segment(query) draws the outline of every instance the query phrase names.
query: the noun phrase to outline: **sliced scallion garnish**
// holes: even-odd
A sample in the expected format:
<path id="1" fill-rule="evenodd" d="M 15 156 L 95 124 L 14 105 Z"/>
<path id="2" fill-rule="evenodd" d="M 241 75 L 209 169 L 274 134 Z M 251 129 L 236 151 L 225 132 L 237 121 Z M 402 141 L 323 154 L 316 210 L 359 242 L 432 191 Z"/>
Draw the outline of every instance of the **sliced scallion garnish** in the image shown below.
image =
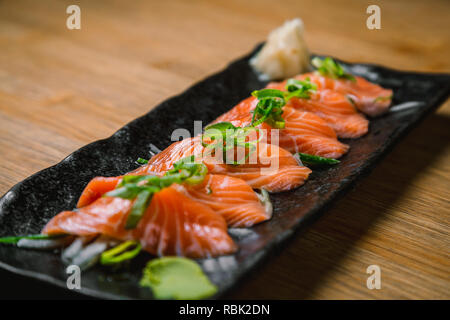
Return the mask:
<path id="1" fill-rule="evenodd" d="M 302 153 L 298 153 L 299 157 L 303 164 L 308 165 L 314 166 L 327 165 L 332 165 L 340 163 L 340 161 L 336 159 L 323 157 L 319 156 Z"/>
<path id="2" fill-rule="evenodd" d="M 136 161 L 137 163 L 142 164 L 147 164 L 148 162 L 149 161 L 143 158 L 139 157 Z"/>
<path id="3" fill-rule="evenodd" d="M 228 122 L 221 122 L 206 127 L 202 137 L 202 146 L 215 152 L 221 150 L 224 163 L 229 164 L 238 165 L 244 163 L 249 157 L 254 150 L 256 150 L 256 143 L 262 138 L 262 134 L 258 136 L 259 129 L 252 127 L 254 126 L 242 127 L 237 127 Z M 238 147 L 244 149 L 245 156 L 241 159 L 234 159 L 235 155 L 234 150 Z M 251 133 L 254 133 L 254 139 L 252 140 Z M 234 157 L 229 160 L 229 156 Z M 232 152 L 228 154 L 230 149 Z"/>
<path id="4" fill-rule="evenodd" d="M 100 261 L 101 265 L 114 265 L 122 262 L 128 260 L 132 259 L 138 255 L 142 248 L 140 244 L 134 241 L 126 241 L 109 250 L 105 251 L 101 254 Z"/>
<path id="5" fill-rule="evenodd" d="M 211 125 L 205 128 L 205 132 L 202 136 L 202 145 L 206 148 L 217 150 L 221 149 L 223 158 L 225 163 L 237 165 L 244 163 L 256 148 L 256 143 L 264 137 L 260 133 L 258 139 L 252 140 L 248 139 L 250 133 L 254 132 L 258 134 L 257 126 L 265 122 L 272 127 L 278 129 L 283 129 L 285 126 L 285 121 L 282 117 L 284 107 L 289 99 L 296 97 L 296 98 L 309 99 L 311 94 L 317 87 L 308 78 L 304 80 L 288 79 L 286 86 L 286 91 L 275 89 L 265 89 L 253 91 L 252 95 L 259 101 L 252 113 L 252 118 L 250 124 L 245 127 L 237 127 L 229 122 L 222 122 Z M 234 151 L 236 147 L 241 147 L 245 149 L 245 158 L 236 160 L 234 158 Z M 227 150 L 232 150 L 233 159 L 228 159 Z"/>
<path id="6" fill-rule="evenodd" d="M 317 90 L 317 88 L 316 84 L 312 83 L 308 77 L 304 80 L 291 79 L 293 78 L 287 80 L 286 85 L 286 90 L 290 93 L 286 96 L 286 100 L 288 100 L 293 97 L 308 99 L 310 98 L 311 92 L 313 92 Z"/>
<path id="7" fill-rule="evenodd" d="M 380 96 L 374 99 L 374 102 L 379 102 L 388 101 L 392 100 L 392 95 L 388 95 L 390 96 Z"/>
<path id="8" fill-rule="evenodd" d="M 125 229 L 131 229 L 135 228 L 142 217 L 145 211 L 149 204 L 154 193 L 149 190 L 144 190 L 137 194 L 136 199 L 129 214 L 125 225 Z M 161 190 L 158 188 L 153 188 L 156 192 Z"/>
<path id="9" fill-rule="evenodd" d="M 336 79 L 346 79 L 355 82 L 356 78 L 351 74 L 345 71 L 345 69 L 338 63 L 329 57 L 322 59 L 318 57 L 314 57 L 311 62 L 313 66 L 317 68 L 317 70 L 321 75 L 330 77 Z"/>
<path id="10" fill-rule="evenodd" d="M 12 236 L 4 237 L 0 238 L 0 243 L 13 244 L 17 244 L 20 240 L 24 239 L 33 240 L 49 240 L 63 237 L 68 236 L 64 234 L 56 235 L 36 234 L 35 235 L 17 236 Z"/>
<path id="11" fill-rule="evenodd" d="M 304 80 L 288 79 L 285 87 L 286 91 L 275 89 L 263 89 L 252 92 L 252 95 L 258 99 L 258 103 L 253 111 L 253 117 L 250 126 L 254 127 L 264 122 L 265 122 L 274 128 L 283 129 L 285 125 L 285 121 L 282 117 L 283 109 L 282 109 L 291 98 L 309 99 L 312 92 L 316 90 L 316 85 L 308 78 Z"/>

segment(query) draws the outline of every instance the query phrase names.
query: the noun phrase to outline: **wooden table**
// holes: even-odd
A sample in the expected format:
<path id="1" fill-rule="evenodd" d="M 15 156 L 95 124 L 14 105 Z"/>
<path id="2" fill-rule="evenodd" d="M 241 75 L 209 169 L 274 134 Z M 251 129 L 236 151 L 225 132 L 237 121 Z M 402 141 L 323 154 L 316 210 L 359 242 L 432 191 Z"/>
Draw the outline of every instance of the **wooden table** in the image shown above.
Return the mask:
<path id="1" fill-rule="evenodd" d="M 79 1 L 16 1 L 0 1 L 0 193 L 4 193 L 16 183 L 37 171 L 54 164 L 84 144 L 109 136 L 127 122 L 147 112 L 155 105 L 223 67 L 232 60 L 246 53 L 286 19 L 300 16 L 306 24 L 306 40 L 313 52 L 333 55 L 348 61 L 376 63 L 407 70 L 450 72 L 450 26 L 448 1 L 371 1 L 381 6 L 382 30 L 368 30 L 365 26 L 367 1 L 279 1 L 209 1 Z M 357 188 L 334 206 L 325 217 L 296 239 L 278 256 L 259 270 L 228 297 L 233 298 L 356 299 L 450 298 L 449 222 L 450 156 L 450 105 L 448 101 L 438 112 L 428 118 L 403 141 L 394 150 Z M 66 6 L 77 3 L 81 8 L 81 30 L 67 30 L 66 25 Z M 382 290 L 368 290 L 366 268 L 373 264 L 380 265 L 382 274 Z"/>

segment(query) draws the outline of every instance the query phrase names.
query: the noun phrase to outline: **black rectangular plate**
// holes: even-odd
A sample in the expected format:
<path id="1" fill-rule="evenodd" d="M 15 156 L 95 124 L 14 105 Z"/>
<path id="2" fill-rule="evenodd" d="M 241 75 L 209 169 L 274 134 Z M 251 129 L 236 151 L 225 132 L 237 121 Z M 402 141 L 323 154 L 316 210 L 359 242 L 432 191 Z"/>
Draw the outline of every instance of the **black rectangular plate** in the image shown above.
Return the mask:
<path id="1" fill-rule="evenodd" d="M 259 81 L 247 62 L 258 48 L 249 55 L 232 63 L 224 70 L 193 86 L 183 93 L 164 102 L 147 114 L 126 125 L 109 138 L 92 143 L 78 150 L 56 165 L 41 171 L 17 184 L 0 199 L 0 236 L 39 233 L 48 220 L 61 211 L 73 208 L 83 188 L 90 179 L 96 176 L 115 176 L 136 168 L 135 160 L 139 157 L 147 157 L 150 143 L 165 149 L 171 142 L 171 132 L 177 128 L 185 128 L 193 132 L 193 120 L 202 120 L 205 125 L 257 89 L 261 88 L 266 84 Z M 340 164 L 331 168 L 314 171 L 305 185 L 295 190 L 270 196 L 274 206 L 273 219 L 249 229 L 229 230 L 241 249 L 234 255 L 198 261 L 219 289 L 216 298 L 221 296 L 259 263 L 290 237 L 319 217 L 331 202 L 346 192 L 360 178 L 369 172 L 397 141 L 429 113 L 438 107 L 448 97 L 450 89 L 450 74 L 430 74 L 396 71 L 373 65 L 343 63 L 355 74 L 394 90 L 394 105 L 410 101 L 422 102 L 420 107 L 393 113 L 371 120 L 369 133 L 360 139 L 344 141 L 352 147 Z M 132 264 L 131 269 L 118 274 L 96 267 L 83 273 L 81 293 L 92 297 L 111 298 L 153 299 L 151 291 L 138 286 L 142 268 L 150 256 L 145 254 Z M 0 245 L 0 267 L 24 276 L 42 280 L 66 288 L 67 274 L 58 254 L 20 249 L 12 246 Z"/>

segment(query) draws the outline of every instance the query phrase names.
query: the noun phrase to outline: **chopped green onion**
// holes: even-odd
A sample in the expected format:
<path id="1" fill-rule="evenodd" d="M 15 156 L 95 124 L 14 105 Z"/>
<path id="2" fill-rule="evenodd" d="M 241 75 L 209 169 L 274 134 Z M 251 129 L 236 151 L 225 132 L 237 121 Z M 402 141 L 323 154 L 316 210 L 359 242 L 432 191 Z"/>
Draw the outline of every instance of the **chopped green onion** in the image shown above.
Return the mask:
<path id="1" fill-rule="evenodd" d="M 262 134 L 255 140 L 248 141 L 247 139 L 252 132 L 258 133 L 259 129 L 252 127 L 254 126 L 242 127 L 236 127 L 232 124 L 228 122 L 223 122 L 207 126 L 204 133 L 202 136 L 202 143 L 203 147 L 214 151 L 221 149 L 224 163 L 238 165 L 244 163 L 255 149 L 256 151 L 256 143 L 262 138 Z M 232 154 L 233 158 L 232 160 L 227 158 L 227 150 L 234 150 L 237 146 L 248 150 L 245 155 L 244 159 L 240 159 L 234 160 L 234 153 Z"/>
<path id="2" fill-rule="evenodd" d="M 206 127 L 205 130 L 206 131 L 211 130 L 213 129 L 221 131 L 219 132 L 224 132 L 229 129 L 234 130 L 237 128 L 231 123 L 229 122 L 221 122 L 219 123 L 213 124 Z"/>
<path id="3" fill-rule="evenodd" d="M 136 163 L 143 164 L 148 164 L 148 160 L 147 160 L 143 158 L 141 158 L 139 157 L 136 161 L 138 162 Z"/>
<path id="4" fill-rule="evenodd" d="M 143 188 L 139 186 L 135 185 L 128 185 L 126 186 L 120 187 L 109 192 L 105 194 L 105 196 L 110 197 L 119 197 L 125 199 L 133 199 L 141 192 Z"/>
<path id="5" fill-rule="evenodd" d="M 285 98 L 288 100 L 292 97 L 296 97 L 300 98 L 309 99 L 310 97 L 310 93 L 316 91 L 317 89 L 317 85 L 311 82 L 309 77 L 304 80 L 299 80 L 291 78 L 287 80 L 286 86 L 286 90 L 291 93 Z"/>
<path id="6" fill-rule="evenodd" d="M 18 236 L 14 236 L 4 237 L 0 238 L 0 243 L 13 244 L 17 244 L 20 240 L 24 239 L 35 240 L 47 240 L 64 237 L 68 235 L 63 234 L 53 235 L 39 234 L 34 235 Z"/>
<path id="7" fill-rule="evenodd" d="M 256 141 L 247 142 L 246 138 L 251 130 L 258 130 L 256 127 L 264 122 L 276 129 L 285 129 L 285 121 L 282 116 L 284 107 L 289 99 L 296 97 L 297 98 L 309 99 L 311 93 L 317 89 L 316 85 L 307 78 L 304 80 L 288 79 L 286 86 L 286 91 L 275 89 L 265 89 L 253 91 L 251 95 L 258 99 L 258 103 L 252 113 L 252 118 L 250 124 L 246 127 L 237 127 L 229 122 L 221 122 L 206 127 L 202 139 L 202 145 L 206 148 L 213 149 L 217 148 L 222 149 L 223 158 L 225 163 L 229 164 L 231 160 L 227 158 L 227 150 L 233 150 L 237 147 L 249 148 L 251 152 L 248 152 L 243 159 L 234 160 L 234 153 L 232 163 L 238 165 L 246 161 L 256 148 L 255 144 L 262 138 L 262 134 Z M 211 142 L 205 142 L 208 138 Z"/>
<path id="8" fill-rule="evenodd" d="M 147 207 L 150 202 L 153 195 L 153 193 L 148 190 L 144 190 L 138 194 L 135 201 L 129 214 L 125 225 L 125 229 L 131 229 L 135 228 L 144 214 Z M 159 188 L 158 191 L 160 190 Z"/>
<path id="9" fill-rule="evenodd" d="M 296 97 L 296 98 L 309 99 L 311 93 L 317 89 L 317 86 L 308 78 L 304 80 L 290 79 L 289 78 L 286 84 L 286 91 L 282 91 L 277 89 L 265 89 L 253 91 L 252 95 L 258 99 L 258 103 L 253 111 L 253 117 L 250 126 L 255 127 L 264 122 L 268 123 L 272 128 L 283 129 L 285 126 L 285 120 L 282 118 L 283 108 L 290 99 Z"/>
<path id="10" fill-rule="evenodd" d="M 314 57 L 311 62 L 314 67 L 316 67 L 318 72 L 324 76 L 327 76 L 336 79 L 341 79 L 339 78 L 350 80 L 354 82 L 356 81 L 355 77 L 351 74 L 346 72 L 344 68 L 338 63 L 329 57 L 322 59 Z"/>
<path id="11" fill-rule="evenodd" d="M 332 165 L 340 163 L 340 161 L 336 159 L 318 156 L 302 153 L 298 153 L 299 157 L 303 164 L 314 166 L 321 165 Z"/>
<path id="12" fill-rule="evenodd" d="M 130 260 L 137 256 L 141 250 L 141 245 L 134 241 L 127 241 L 120 244 L 113 248 L 102 253 L 100 259 L 100 263 L 103 265 L 112 265 L 120 263 L 127 260 Z"/>

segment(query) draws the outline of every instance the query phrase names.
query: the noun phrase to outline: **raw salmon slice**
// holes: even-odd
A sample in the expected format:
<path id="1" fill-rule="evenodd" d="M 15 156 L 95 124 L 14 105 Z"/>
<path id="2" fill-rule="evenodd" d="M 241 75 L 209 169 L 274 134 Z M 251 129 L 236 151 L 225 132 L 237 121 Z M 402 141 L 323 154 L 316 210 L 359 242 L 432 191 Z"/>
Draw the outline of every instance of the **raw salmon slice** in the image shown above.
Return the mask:
<path id="1" fill-rule="evenodd" d="M 355 76 L 356 82 L 350 80 L 329 78 L 316 73 L 309 73 L 295 77 L 299 79 L 303 80 L 309 77 L 311 82 L 315 83 L 318 87 L 318 89 L 329 89 L 334 90 L 349 97 L 356 105 L 361 112 L 373 117 L 383 114 L 388 110 L 391 103 L 393 92 L 391 89 L 386 89 L 376 84 L 372 83 L 361 77 Z"/>
<path id="2" fill-rule="evenodd" d="M 77 203 L 77 207 L 82 207 L 87 205 L 91 203 L 100 197 L 104 194 L 114 189 L 120 181 L 122 177 L 96 177 L 90 181 L 83 191 Z"/>
<path id="3" fill-rule="evenodd" d="M 136 228 L 129 230 L 125 229 L 126 221 L 133 204 L 132 200 L 113 197 L 102 197 L 76 211 L 66 211 L 62 212 L 49 221 L 43 230 L 43 234 L 69 234 L 84 236 L 102 234 L 120 240 L 135 240 L 140 242 L 144 250 L 156 255 L 162 256 L 171 255 L 185 256 L 193 258 L 205 258 L 234 253 L 237 247 L 228 234 L 226 221 L 221 215 L 217 214 L 209 207 L 193 199 L 172 185 L 155 194 L 144 215 L 139 222 Z"/>
<path id="4" fill-rule="evenodd" d="M 362 114 L 358 112 L 345 95 L 333 90 L 327 89 L 323 89 L 311 94 L 309 99 L 292 98 L 287 102 L 286 106 L 301 110 L 308 111 L 314 113 L 326 121 L 335 131 L 340 138 L 356 138 L 360 137 L 368 132 L 368 128 L 369 122 Z M 266 87 L 285 91 L 286 81 L 282 82 L 272 82 Z"/>
<path id="5" fill-rule="evenodd" d="M 185 194 L 193 200 L 203 204 L 212 209 L 215 213 L 223 216 L 230 227 L 249 227 L 253 225 L 270 219 L 272 214 L 270 203 L 263 204 L 258 196 L 246 182 L 240 179 L 222 175 L 215 175 L 207 174 L 203 182 L 197 185 L 173 185 L 178 191 Z M 90 204 L 99 198 L 104 194 L 114 189 L 121 180 L 121 177 L 96 177 L 89 182 L 82 194 L 78 203 L 79 208 Z M 85 198 L 85 201 L 80 201 Z"/>
<path id="6" fill-rule="evenodd" d="M 200 159 L 208 168 L 209 173 L 226 175 L 244 180 L 248 184 L 255 189 L 264 189 L 270 192 L 277 192 L 286 191 L 301 186 L 312 171 L 306 167 L 299 165 L 297 161 L 290 152 L 277 146 L 260 142 L 247 163 L 239 165 L 229 165 L 214 157 L 208 157 L 204 147 L 202 146 L 200 137 L 194 137 L 174 143 L 166 149 L 150 159 L 148 163 L 135 170 L 130 174 L 162 174 L 172 167 L 174 162 L 189 156 L 194 155 Z"/>
<path id="7" fill-rule="evenodd" d="M 223 122 L 240 119 L 249 115 L 250 112 L 255 109 L 257 104 L 258 104 L 258 100 L 253 96 L 251 96 L 243 100 L 231 109 L 217 118 L 213 123 Z"/>
<path id="8" fill-rule="evenodd" d="M 338 141 L 335 131 L 328 125 L 326 121 L 313 113 L 288 107 L 284 107 L 282 117 L 285 121 L 285 129 L 275 129 L 265 123 L 258 126 L 266 136 L 267 143 L 277 144 L 272 139 L 272 131 L 278 131 L 278 145 L 282 148 L 294 153 L 299 152 L 331 158 L 339 158 L 348 151 L 349 146 Z M 219 117 L 214 123 L 218 122 L 227 121 L 238 127 L 250 125 L 252 116 L 251 112 L 256 105 L 256 99 L 248 100 L 246 109 L 243 102 L 229 112 Z"/>
<path id="9" fill-rule="evenodd" d="M 272 215 L 272 207 L 270 202 L 263 205 L 259 197 L 253 190 L 244 180 L 224 175 L 211 174 L 206 176 L 202 184 L 187 186 L 175 186 L 178 188 L 184 188 L 188 196 L 192 199 L 209 207 L 216 213 L 224 217 L 229 227 L 250 227 L 256 224 L 270 219 Z"/>
<path id="10" fill-rule="evenodd" d="M 369 122 L 361 113 L 357 112 L 353 106 L 343 94 L 330 90 L 321 90 L 312 94 L 310 99 L 304 99 L 294 98 L 290 99 L 287 105 L 296 109 L 313 112 L 314 113 L 326 121 L 335 131 L 340 138 L 357 138 L 365 135 L 368 131 Z"/>
<path id="11" fill-rule="evenodd" d="M 195 137 L 193 138 L 189 138 L 173 143 L 168 147 L 159 153 L 155 155 L 150 159 L 148 163 L 130 172 L 129 174 L 162 174 L 172 168 L 174 163 L 181 159 L 194 155 L 200 155 L 203 153 L 204 149 L 200 142 L 200 137 Z"/>

